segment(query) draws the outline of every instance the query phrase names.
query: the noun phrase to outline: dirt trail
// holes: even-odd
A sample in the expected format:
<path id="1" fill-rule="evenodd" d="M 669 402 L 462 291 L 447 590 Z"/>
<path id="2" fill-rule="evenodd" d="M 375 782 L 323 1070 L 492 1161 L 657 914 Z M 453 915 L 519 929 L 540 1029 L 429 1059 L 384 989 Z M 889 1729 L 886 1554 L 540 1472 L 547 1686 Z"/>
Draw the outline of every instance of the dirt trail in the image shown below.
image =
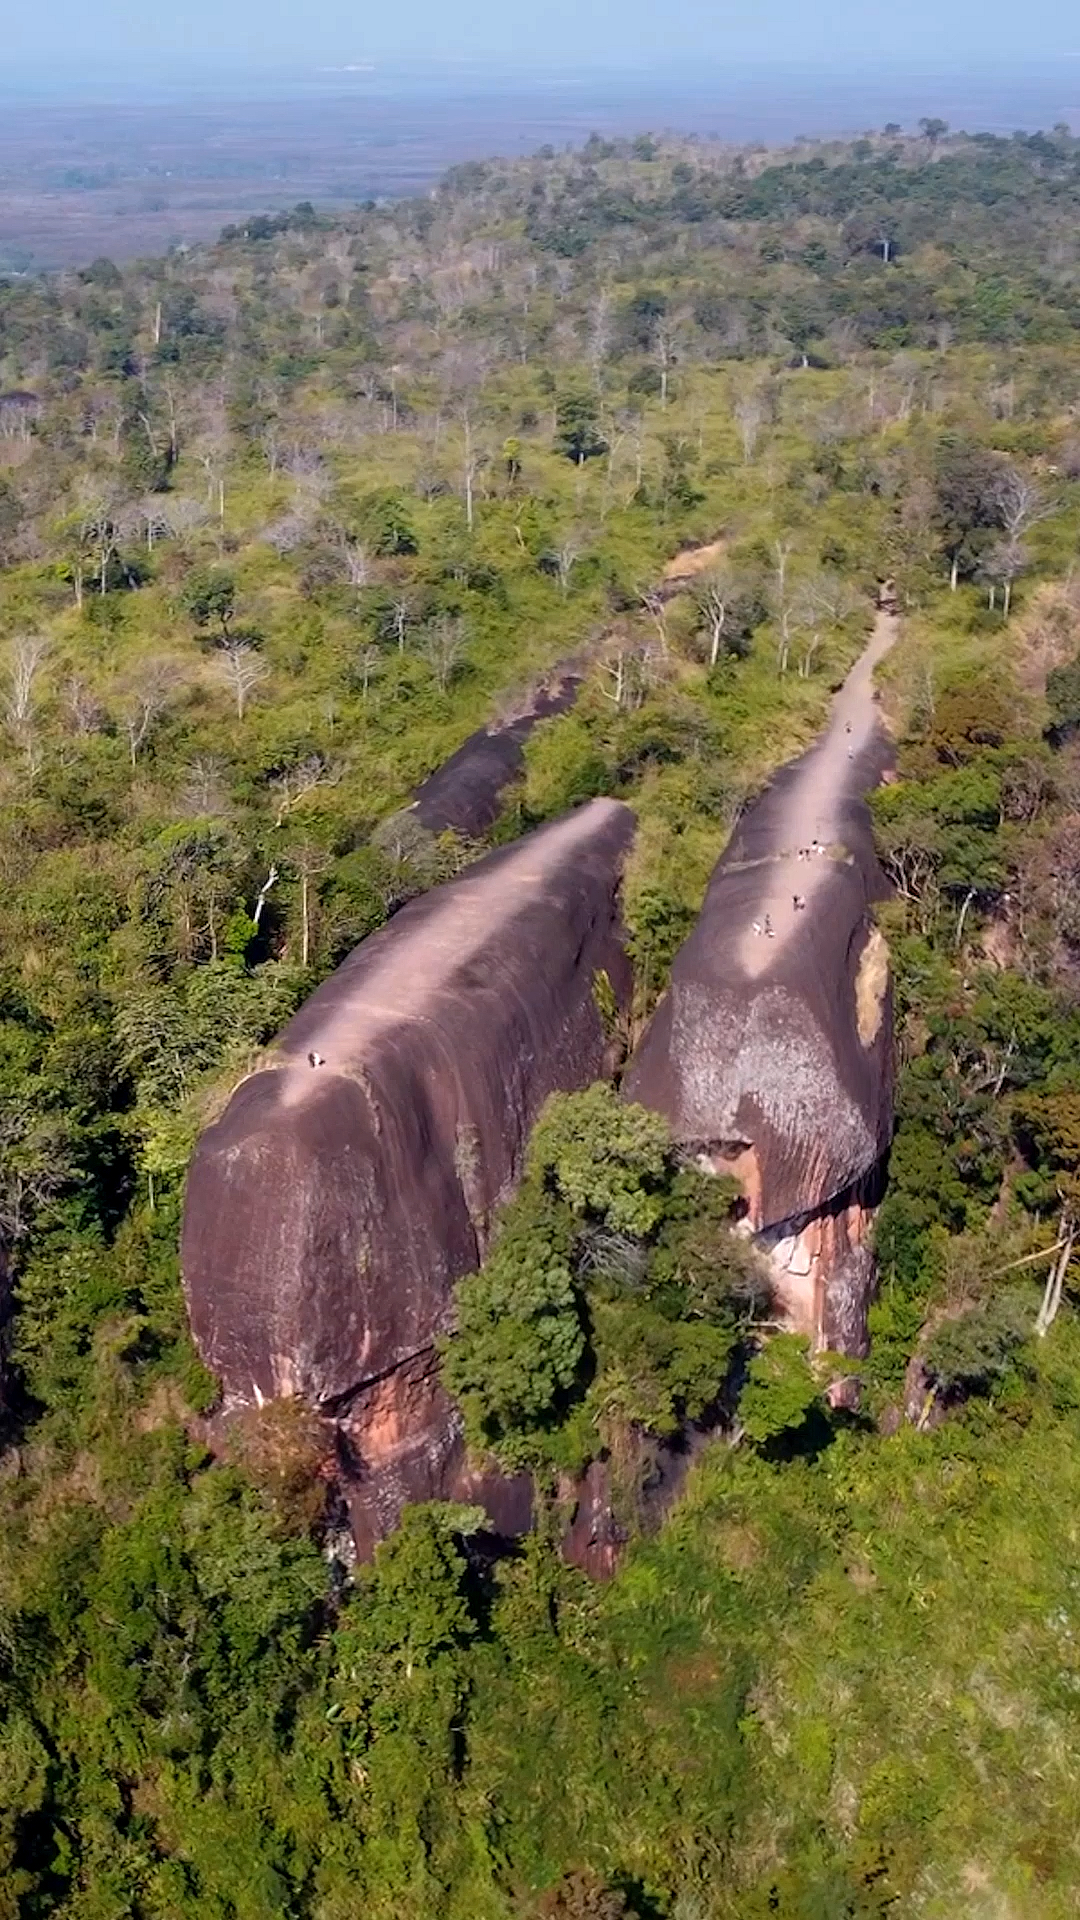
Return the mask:
<path id="1" fill-rule="evenodd" d="M 862 791 L 860 756 L 873 745 L 882 725 L 874 697 L 873 672 L 898 638 L 898 616 L 880 610 L 869 642 L 834 700 L 829 725 L 817 745 L 806 755 L 798 778 L 792 783 L 776 828 L 776 849 L 767 860 L 755 920 L 745 931 L 739 947 L 739 963 L 748 978 L 760 977 L 781 953 L 829 871 L 830 860 L 844 857 L 839 838 L 843 803 Z M 795 898 L 805 902 L 805 907 L 795 907 Z"/>
<path id="2" fill-rule="evenodd" d="M 690 584 L 700 575 L 720 563 L 727 549 L 727 542 L 722 536 L 696 547 L 684 548 L 665 565 L 661 578 L 661 586 L 681 586 Z"/>

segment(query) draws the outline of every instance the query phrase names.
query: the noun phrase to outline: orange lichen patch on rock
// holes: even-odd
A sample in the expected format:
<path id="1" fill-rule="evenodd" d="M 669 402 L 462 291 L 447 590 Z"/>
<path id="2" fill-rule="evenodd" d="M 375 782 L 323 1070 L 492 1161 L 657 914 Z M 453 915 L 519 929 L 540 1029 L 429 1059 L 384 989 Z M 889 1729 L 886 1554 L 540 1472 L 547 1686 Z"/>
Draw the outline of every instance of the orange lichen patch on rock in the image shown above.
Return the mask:
<path id="1" fill-rule="evenodd" d="M 863 1046 L 868 1048 L 876 1041 L 885 1014 L 890 976 L 889 953 L 887 943 L 879 928 L 875 926 L 871 929 L 859 961 L 855 984 L 856 1019 L 859 1038 Z"/>
<path id="2" fill-rule="evenodd" d="M 875 1174 L 819 1208 L 772 1228 L 761 1238 L 770 1266 L 776 1308 L 791 1327 L 807 1336 L 816 1351 L 865 1352 L 864 1312 L 873 1286 L 874 1268 L 870 1244 L 877 1195 Z"/>

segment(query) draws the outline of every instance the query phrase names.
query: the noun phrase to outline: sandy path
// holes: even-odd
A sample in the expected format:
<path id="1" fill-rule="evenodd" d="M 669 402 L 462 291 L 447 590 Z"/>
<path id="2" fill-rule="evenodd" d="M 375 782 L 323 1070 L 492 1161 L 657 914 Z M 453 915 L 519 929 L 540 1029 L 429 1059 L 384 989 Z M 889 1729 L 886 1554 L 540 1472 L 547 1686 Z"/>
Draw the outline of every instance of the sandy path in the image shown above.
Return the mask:
<path id="1" fill-rule="evenodd" d="M 802 770 L 786 798 L 777 831 L 778 849 L 765 866 L 756 915 L 757 925 L 771 924 L 773 937 L 754 932 L 753 924 L 746 929 L 739 946 L 739 963 L 749 978 L 757 977 L 767 971 L 801 921 L 802 911 L 794 908 L 795 895 L 810 904 L 838 851 L 842 804 L 861 792 L 859 757 L 873 743 L 881 725 L 874 697 L 873 672 L 898 638 L 898 616 L 882 611 L 877 615 L 871 638 L 834 700 L 829 724 L 816 747 L 806 756 Z M 800 858 L 800 850 L 810 849 L 809 858 Z"/>

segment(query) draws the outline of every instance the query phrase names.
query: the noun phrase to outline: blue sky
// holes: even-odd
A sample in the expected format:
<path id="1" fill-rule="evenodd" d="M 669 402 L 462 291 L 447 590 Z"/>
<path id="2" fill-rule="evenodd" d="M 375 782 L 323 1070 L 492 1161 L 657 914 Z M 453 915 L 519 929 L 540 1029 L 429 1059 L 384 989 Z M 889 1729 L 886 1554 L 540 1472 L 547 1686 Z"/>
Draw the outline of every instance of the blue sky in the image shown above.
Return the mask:
<path id="1" fill-rule="evenodd" d="M 1080 53 L 1080 9 L 1066 0 L 892 0 L 660 0 L 399 0 L 374 6 L 370 0 L 177 0 L 173 6 L 147 5 L 145 0 L 46 0 L 0 0 L 0 38 L 6 63 L 92 59 L 94 64 L 153 65 L 168 57 L 211 69 L 218 61 L 293 64 L 428 56 L 494 59 L 550 67 L 675 63 L 808 65 L 832 70 L 900 65 L 908 69 L 1050 63 Z"/>

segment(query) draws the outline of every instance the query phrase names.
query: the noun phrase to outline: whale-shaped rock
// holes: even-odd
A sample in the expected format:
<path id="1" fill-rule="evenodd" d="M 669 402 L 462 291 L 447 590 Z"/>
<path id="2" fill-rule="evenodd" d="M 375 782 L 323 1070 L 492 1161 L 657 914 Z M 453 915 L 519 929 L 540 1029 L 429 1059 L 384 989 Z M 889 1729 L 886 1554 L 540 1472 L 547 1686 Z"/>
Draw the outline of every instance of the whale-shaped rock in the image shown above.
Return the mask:
<path id="1" fill-rule="evenodd" d="M 300 1009 L 260 1068 L 237 1086 L 222 1115 L 203 1132 L 189 1172 L 182 1235 L 182 1268 L 189 1318 L 201 1356 L 222 1381 L 226 1409 L 296 1394 L 344 1424 L 362 1515 L 353 1516 L 360 1536 L 386 1531 L 406 1498 L 461 1495 L 459 1421 L 437 1378 L 432 1345 L 451 1322 L 453 1283 L 483 1260 L 491 1217 L 518 1179 L 531 1126 L 549 1093 L 583 1087 L 611 1066 L 594 986 L 603 971 L 623 1006 L 631 989 L 619 908 L 621 873 L 635 818 L 621 803 L 599 799 L 472 865 L 462 876 L 412 902 L 360 946 Z"/>
<path id="2" fill-rule="evenodd" d="M 744 817 L 712 876 L 699 920 L 673 962 L 670 985 L 639 1045 L 622 1084 L 626 1097 L 665 1114 L 682 1148 L 715 1170 L 734 1172 L 745 1188 L 748 1224 L 770 1256 L 779 1308 L 818 1345 L 855 1353 L 866 1351 L 866 1311 L 875 1278 L 867 1232 L 880 1190 L 893 1124 L 892 1015 L 887 947 L 869 909 L 889 890 L 876 856 L 864 792 L 878 782 L 891 754 L 886 736 L 873 717 L 856 732 L 840 696 L 830 734 L 807 754 L 783 769 Z"/>

